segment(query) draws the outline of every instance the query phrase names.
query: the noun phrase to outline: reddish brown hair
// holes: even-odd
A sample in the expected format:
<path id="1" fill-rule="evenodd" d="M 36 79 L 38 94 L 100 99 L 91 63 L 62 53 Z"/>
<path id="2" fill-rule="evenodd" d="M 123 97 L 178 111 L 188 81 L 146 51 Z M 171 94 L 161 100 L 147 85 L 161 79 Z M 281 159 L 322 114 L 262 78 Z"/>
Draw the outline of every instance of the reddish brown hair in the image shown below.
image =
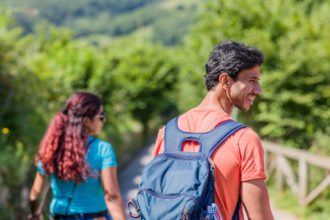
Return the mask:
<path id="1" fill-rule="evenodd" d="M 83 118 L 86 117 L 92 118 L 97 114 L 101 107 L 102 103 L 99 97 L 93 94 L 84 92 L 79 92 L 74 94 L 67 100 L 65 108 L 54 116 L 40 144 L 38 154 L 37 152 L 36 159 L 37 163 L 42 162 L 43 168 L 48 175 L 56 174 L 59 179 L 66 180 L 72 180 L 76 182 L 83 182 L 88 176 L 92 176 L 92 172 L 85 160 L 87 149 L 88 134 L 83 124 Z"/>

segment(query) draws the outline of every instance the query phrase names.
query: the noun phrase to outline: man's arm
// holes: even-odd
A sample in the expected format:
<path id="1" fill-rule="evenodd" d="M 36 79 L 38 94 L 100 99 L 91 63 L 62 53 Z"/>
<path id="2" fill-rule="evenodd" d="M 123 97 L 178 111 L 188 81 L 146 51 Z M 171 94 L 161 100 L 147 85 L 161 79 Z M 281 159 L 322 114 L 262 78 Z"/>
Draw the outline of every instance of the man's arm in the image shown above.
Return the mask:
<path id="1" fill-rule="evenodd" d="M 274 218 L 272 214 L 270 206 L 268 193 L 266 185 L 263 179 L 253 179 L 255 180 L 250 180 L 242 182 L 241 186 L 242 192 L 241 190 L 241 195 L 242 201 L 244 205 L 248 219 L 255 220 L 274 220 Z"/>
<path id="2" fill-rule="evenodd" d="M 164 150 L 164 133 L 165 127 L 164 127 L 159 130 L 157 138 L 155 143 L 153 147 L 152 153 L 152 157 L 154 157 L 159 154 L 163 152 Z"/>

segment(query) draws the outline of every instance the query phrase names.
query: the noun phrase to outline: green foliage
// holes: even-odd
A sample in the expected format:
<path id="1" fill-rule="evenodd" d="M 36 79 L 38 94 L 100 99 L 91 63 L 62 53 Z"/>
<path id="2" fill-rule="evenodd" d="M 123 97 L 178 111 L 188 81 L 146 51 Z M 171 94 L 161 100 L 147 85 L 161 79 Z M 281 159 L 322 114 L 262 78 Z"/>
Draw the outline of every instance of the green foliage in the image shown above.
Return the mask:
<path id="1" fill-rule="evenodd" d="M 119 121 L 127 121 L 127 117 L 136 120 L 141 123 L 144 133 L 144 140 L 148 135 L 150 121 L 155 119 L 159 121 L 159 119 L 168 117 L 175 112 L 175 103 L 171 96 L 173 94 L 177 79 L 178 73 L 177 63 L 170 57 L 170 53 L 162 47 L 154 47 L 148 44 L 136 45 L 133 44 L 125 49 L 126 41 L 119 44 L 115 47 L 106 48 L 106 63 L 102 64 L 104 72 L 99 72 L 97 76 L 92 79 L 92 88 L 96 88 L 99 93 L 102 94 L 106 101 L 111 106 L 109 111 L 113 119 L 118 121 L 118 125 L 123 124 Z M 120 47 L 122 51 L 118 53 Z"/>
<path id="2" fill-rule="evenodd" d="M 38 132 L 42 130 L 42 121 L 37 117 L 30 117 L 38 114 L 36 107 L 38 96 L 37 89 L 37 80 L 26 67 L 25 59 L 28 55 L 27 50 L 32 40 L 28 38 L 20 39 L 21 29 L 17 28 L 9 28 L 14 25 L 9 12 L 1 8 L 0 25 L 0 126 L 0 144 L 2 153 L 0 157 L 1 168 L 0 169 L 0 192 L 2 196 L 0 204 L 0 212 L 5 214 L 0 217 L 8 219 L 13 218 L 14 214 L 14 209 L 20 205 L 19 200 L 22 186 L 28 177 L 27 175 L 33 161 L 32 155 L 34 150 L 31 146 L 36 145 L 39 138 Z M 35 124 L 41 125 L 35 128 Z M 25 86 L 30 85 L 30 87 Z"/>
<path id="3" fill-rule="evenodd" d="M 170 58 L 170 53 L 166 53 L 162 47 L 152 47 L 148 45 L 142 45 L 135 48 L 132 48 L 125 53 L 121 63 L 118 65 L 118 69 L 114 70 L 122 77 L 118 77 L 118 84 L 125 87 L 125 96 L 127 100 L 127 108 L 133 113 L 133 117 L 136 118 L 144 124 L 148 124 L 151 118 L 155 116 L 161 116 L 171 109 L 174 105 L 168 106 L 171 101 L 169 98 L 169 94 L 174 93 L 173 89 L 178 75 L 178 70 L 177 65 Z"/>
<path id="4" fill-rule="evenodd" d="M 266 58 L 262 74 L 262 83 L 264 94 L 253 110 L 248 113 L 239 115 L 244 121 L 256 128 L 263 137 L 279 142 L 304 149 L 319 146 L 324 141 L 316 138 L 316 133 L 323 134 L 329 137 L 329 130 L 326 130 L 330 120 L 329 100 L 330 84 L 329 66 L 330 52 L 330 44 L 329 40 L 330 32 L 329 14 L 330 6 L 329 1 L 297 1 L 293 0 L 285 1 L 278 0 L 270 2 L 262 1 L 224 0 L 220 1 L 210 1 L 206 6 L 199 23 L 193 31 L 186 44 L 191 50 L 196 51 L 195 59 L 201 63 L 205 63 L 205 59 L 214 45 L 225 39 L 232 39 L 254 45 L 262 50 Z M 328 145 L 323 145 L 323 153 L 328 152 Z M 202 82 L 202 75 L 198 75 L 198 80 Z M 197 71 L 193 74 L 197 77 Z"/>
<path id="5" fill-rule="evenodd" d="M 162 43 L 169 46 L 177 45 L 182 43 L 183 37 L 189 31 L 189 27 L 197 21 L 196 10 L 197 12 L 197 4 L 186 5 L 182 3 L 180 4 L 174 5 L 171 7 L 164 8 L 161 13 L 157 12 L 156 18 L 153 25 L 154 27 L 154 31 L 153 40 L 156 42 Z"/>

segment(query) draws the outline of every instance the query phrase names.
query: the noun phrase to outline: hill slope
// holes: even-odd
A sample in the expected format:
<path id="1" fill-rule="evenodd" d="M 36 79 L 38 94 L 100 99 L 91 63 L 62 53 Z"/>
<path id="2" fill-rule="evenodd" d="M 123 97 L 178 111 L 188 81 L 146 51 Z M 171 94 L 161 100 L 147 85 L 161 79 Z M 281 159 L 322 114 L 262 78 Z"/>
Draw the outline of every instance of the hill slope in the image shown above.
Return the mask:
<path id="1" fill-rule="evenodd" d="M 77 0 L 73 1 L 61 0 L 54 1 L 46 0 L 32 0 L 28 1 L 14 0 L 3 0 L 2 4 L 12 9 L 18 24 L 23 27 L 25 33 L 29 33 L 33 32 L 38 24 L 43 23 L 67 27 L 73 30 L 77 38 L 84 38 L 94 42 L 101 38 L 118 37 L 131 34 L 138 30 L 147 28 L 151 30 L 149 39 L 155 42 L 159 42 L 166 45 L 173 45 L 180 44 L 184 35 L 188 30 L 190 26 L 196 19 L 198 6 L 201 4 L 201 0 L 119 0 L 100 0 L 96 1 L 92 0 Z"/>

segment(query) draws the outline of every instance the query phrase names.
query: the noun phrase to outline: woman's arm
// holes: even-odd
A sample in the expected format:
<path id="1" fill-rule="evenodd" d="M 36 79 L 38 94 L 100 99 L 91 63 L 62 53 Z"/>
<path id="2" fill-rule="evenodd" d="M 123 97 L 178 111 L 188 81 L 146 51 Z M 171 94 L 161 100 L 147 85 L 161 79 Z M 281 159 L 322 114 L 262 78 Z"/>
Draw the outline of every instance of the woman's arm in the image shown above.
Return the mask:
<path id="1" fill-rule="evenodd" d="M 41 220 L 43 219 L 42 214 L 42 209 L 45 198 L 49 189 L 49 183 L 46 179 L 45 176 L 37 172 L 34 181 L 33 185 L 31 189 L 29 197 L 30 207 L 30 213 L 28 217 L 29 220 Z"/>
<path id="2" fill-rule="evenodd" d="M 111 215 L 114 220 L 124 220 L 126 219 L 123 205 L 123 201 L 121 196 L 117 178 L 117 168 L 115 167 L 108 167 L 110 168 L 106 168 L 101 171 L 101 179 L 104 192 L 104 198 Z"/>

